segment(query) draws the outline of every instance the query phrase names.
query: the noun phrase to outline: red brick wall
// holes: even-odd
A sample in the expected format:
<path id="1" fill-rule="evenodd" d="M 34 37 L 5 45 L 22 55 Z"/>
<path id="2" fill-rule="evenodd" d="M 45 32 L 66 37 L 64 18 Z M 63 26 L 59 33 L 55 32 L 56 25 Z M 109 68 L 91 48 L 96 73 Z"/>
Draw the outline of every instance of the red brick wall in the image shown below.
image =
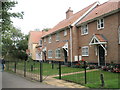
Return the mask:
<path id="1" fill-rule="evenodd" d="M 50 60 L 63 61 L 64 61 L 64 54 L 62 48 L 62 45 L 63 47 L 66 42 L 65 40 L 68 40 L 68 47 L 70 47 L 69 44 L 69 39 L 70 33 L 68 28 L 67 30 L 67 36 L 64 36 L 64 30 L 59 32 L 60 38 L 60 40 L 58 41 L 56 41 L 56 33 L 51 35 L 52 39 L 52 42 L 50 43 L 48 42 L 48 38 L 50 37 L 44 37 L 46 38 L 46 42 L 43 41 L 43 46 L 46 46 L 47 48 L 47 58 L 45 59 Z M 55 58 L 55 50 L 58 48 L 60 48 L 61 50 L 61 58 Z M 52 50 L 53 52 L 53 58 L 48 58 L 48 50 Z M 70 60 L 70 56 L 69 58 L 70 54 L 70 49 L 68 49 L 69 57 L 68 55 L 68 60 Z M 58 47 L 58 46 L 59 46 L 60 47 Z"/>
<path id="2" fill-rule="evenodd" d="M 105 17 L 104 18 L 104 24 L 105 22 L 104 27 L 104 29 L 102 30 L 97 30 L 97 21 L 92 22 L 88 24 L 88 35 L 81 35 L 81 26 L 78 30 L 79 36 L 79 47 L 87 46 L 89 46 L 89 50 L 89 56 L 87 57 L 83 57 L 84 59 L 90 62 L 98 62 L 98 56 L 95 55 L 95 51 L 94 46 L 90 46 L 89 45 L 89 43 L 94 33 L 95 34 L 102 34 L 107 38 L 108 42 L 108 49 L 107 47 L 108 55 L 106 57 L 106 62 L 109 63 L 112 61 L 117 62 L 118 58 L 118 13 L 113 15 Z M 79 54 L 81 54 L 81 48 L 79 51 Z"/>

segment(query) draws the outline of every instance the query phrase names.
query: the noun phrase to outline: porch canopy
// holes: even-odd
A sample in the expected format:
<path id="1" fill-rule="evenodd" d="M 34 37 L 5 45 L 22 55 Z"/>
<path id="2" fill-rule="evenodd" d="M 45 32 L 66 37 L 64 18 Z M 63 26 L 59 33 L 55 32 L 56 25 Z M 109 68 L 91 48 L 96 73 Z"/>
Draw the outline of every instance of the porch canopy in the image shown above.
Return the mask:
<path id="1" fill-rule="evenodd" d="M 61 48 L 64 48 L 68 53 L 68 43 L 69 42 L 65 43 L 63 47 Z"/>
<path id="2" fill-rule="evenodd" d="M 105 51 L 105 55 L 107 55 L 107 49 L 106 48 L 107 44 L 107 40 L 104 35 L 100 34 L 94 34 L 89 44 L 90 45 L 101 45 Z"/>

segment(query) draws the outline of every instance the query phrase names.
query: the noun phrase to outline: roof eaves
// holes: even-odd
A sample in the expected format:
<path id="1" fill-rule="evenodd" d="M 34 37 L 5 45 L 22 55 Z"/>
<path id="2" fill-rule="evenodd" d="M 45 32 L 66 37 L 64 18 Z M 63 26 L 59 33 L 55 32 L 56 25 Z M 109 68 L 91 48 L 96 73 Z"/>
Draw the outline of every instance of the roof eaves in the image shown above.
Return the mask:
<path id="1" fill-rule="evenodd" d="M 68 26 L 65 27 L 60 29 L 50 33 L 46 35 L 41 37 L 42 38 L 49 36 L 53 34 L 61 31 L 68 28 Z"/>
<path id="2" fill-rule="evenodd" d="M 120 11 L 120 8 L 117 9 L 112 11 L 99 16 L 94 18 L 81 23 L 76 25 L 76 27 L 80 27 L 81 25 L 85 23 L 89 23 L 98 19 L 98 18 L 105 17 L 112 14 L 116 13 Z"/>

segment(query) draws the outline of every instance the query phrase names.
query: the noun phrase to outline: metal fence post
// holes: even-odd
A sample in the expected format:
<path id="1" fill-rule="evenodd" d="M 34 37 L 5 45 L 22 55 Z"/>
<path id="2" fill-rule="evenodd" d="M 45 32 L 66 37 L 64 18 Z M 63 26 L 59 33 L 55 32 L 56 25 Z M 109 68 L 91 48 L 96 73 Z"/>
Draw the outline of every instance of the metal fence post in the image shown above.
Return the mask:
<path id="1" fill-rule="evenodd" d="M 100 74 L 101 84 L 102 82 L 101 86 L 104 87 L 105 83 L 104 82 L 104 74 L 102 73 Z"/>
<path id="2" fill-rule="evenodd" d="M 26 61 L 24 61 L 24 77 L 26 77 Z"/>
<path id="3" fill-rule="evenodd" d="M 42 82 L 42 61 L 40 61 L 40 82 Z"/>
<path id="4" fill-rule="evenodd" d="M 15 60 L 14 72 L 16 73 L 16 62 Z"/>
<path id="5" fill-rule="evenodd" d="M 87 80 L 86 73 L 86 61 L 84 61 L 84 65 L 85 73 L 85 84 L 87 84 Z"/>
<path id="6" fill-rule="evenodd" d="M 59 79 L 61 79 L 61 62 L 59 60 Z"/>
<path id="7" fill-rule="evenodd" d="M 54 62 L 52 60 L 52 69 L 54 69 Z"/>
<path id="8" fill-rule="evenodd" d="M 33 65 L 31 65 L 31 71 L 33 71 Z"/>

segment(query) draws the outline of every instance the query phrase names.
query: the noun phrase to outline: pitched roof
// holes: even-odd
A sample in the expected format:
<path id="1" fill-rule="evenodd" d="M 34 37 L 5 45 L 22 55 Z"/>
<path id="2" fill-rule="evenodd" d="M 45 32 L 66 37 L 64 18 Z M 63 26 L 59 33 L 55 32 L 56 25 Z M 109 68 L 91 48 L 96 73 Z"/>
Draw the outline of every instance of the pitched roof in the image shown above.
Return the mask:
<path id="1" fill-rule="evenodd" d="M 120 0 L 109 0 L 109 1 L 97 6 L 94 10 L 90 12 L 87 16 L 80 21 L 77 25 L 81 25 L 80 24 L 89 20 L 91 20 L 95 18 L 108 13 L 118 9 L 120 8 Z"/>
<path id="2" fill-rule="evenodd" d="M 97 34 L 93 35 L 93 36 L 89 44 L 89 45 L 102 44 L 106 44 L 107 42 L 107 40 L 104 35 L 100 34 Z"/>
<path id="3" fill-rule="evenodd" d="M 43 31 L 30 31 L 30 34 L 29 39 L 31 42 L 32 43 L 38 43 L 41 37 L 42 37 Z"/>
<path id="4" fill-rule="evenodd" d="M 73 23 L 81 16 L 91 8 L 96 2 L 92 4 L 78 12 L 72 15 L 70 18 L 66 19 L 65 19 L 60 22 L 54 27 L 50 30 L 48 31 L 49 32 L 42 36 L 43 37 L 53 33 L 54 32 L 55 32 L 68 26 Z"/>
<path id="5" fill-rule="evenodd" d="M 107 42 L 107 39 L 101 34 L 95 34 L 96 38 L 101 42 Z"/>

